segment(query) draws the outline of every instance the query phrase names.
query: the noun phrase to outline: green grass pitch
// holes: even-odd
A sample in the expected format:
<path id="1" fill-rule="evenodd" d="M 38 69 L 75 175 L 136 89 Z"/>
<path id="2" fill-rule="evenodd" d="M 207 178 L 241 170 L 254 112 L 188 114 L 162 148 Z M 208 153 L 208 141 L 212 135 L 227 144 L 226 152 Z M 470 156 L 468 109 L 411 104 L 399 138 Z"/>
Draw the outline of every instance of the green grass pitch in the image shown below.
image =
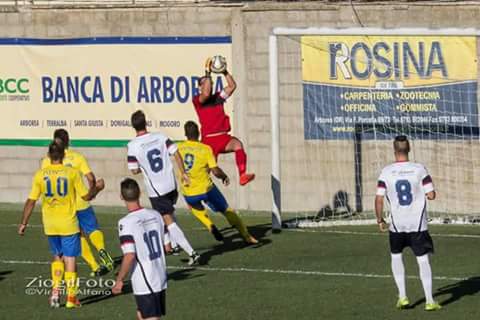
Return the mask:
<path id="1" fill-rule="evenodd" d="M 223 229 L 228 242 L 220 245 L 190 214 L 179 212 L 178 217 L 179 223 L 195 248 L 203 255 L 203 265 L 197 268 L 186 268 L 185 255 L 167 257 L 169 276 L 166 319 L 220 319 L 224 320 L 271 319 L 459 319 L 478 319 L 480 302 L 480 228 L 471 226 L 431 226 L 437 253 L 431 259 L 434 278 L 434 290 L 437 300 L 445 306 L 442 310 L 431 313 L 424 312 L 423 294 L 415 259 L 409 250 L 405 255 L 408 295 L 414 305 L 412 309 L 400 311 L 395 309 L 396 291 L 391 275 L 387 235 L 377 232 L 377 226 L 343 227 L 301 230 L 285 230 L 280 234 L 272 234 L 269 228 L 270 216 L 245 212 L 242 216 L 254 235 L 261 239 L 261 245 L 246 247 L 233 230 Z M 50 278 L 48 245 L 42 229 L 37 226 L 40 222 L 38 211 L 34 215 L 25 237 L 17 236 L 15 224 L 20 221 L 20 206 L 0 205 L 0 319 L 134 319 L 135 303 L 132 295 L 110 296 L 100 290 L 81 297 L 83 305 L 80 309 L 68 310 L 64 308 L 53 310 L 47 306 L 47 296 L 40 291 L 28 294 L 26 285 L 34 277 Z M 97 215 L 104 230 L 108 248 L 116 258 L 120 256 L 116 224 L 123 211 L 119 208 L 106 208 L 98 207 Z M 83 261 L 79 268 L 79 276 L 88 277 L 88 270 Z M 227 228 L 226 222 L 221 216 L 213 216 L 219 227 Z M 113 273 L 103 277 L 104 281 L 114 277 Z"/>

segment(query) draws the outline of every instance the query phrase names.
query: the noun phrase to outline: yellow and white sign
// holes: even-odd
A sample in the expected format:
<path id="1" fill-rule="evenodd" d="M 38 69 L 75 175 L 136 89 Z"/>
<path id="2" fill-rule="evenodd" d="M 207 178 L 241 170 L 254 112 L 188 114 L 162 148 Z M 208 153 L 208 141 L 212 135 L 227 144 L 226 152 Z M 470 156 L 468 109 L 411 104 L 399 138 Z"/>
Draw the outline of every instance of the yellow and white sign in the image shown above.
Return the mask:
<path id="1" fill-rule="evenodd" d="M 198 92 L 197 79 L 204 73 L 203 64 L 208 56 L 225 55 L 230 72 L 232 64 L 230 37 L 136 38 L 103 38 L 50 40 L 28 39 L 0 39 L 0 106 L 2 113 L 0 132 L 0 140 L 21 144 L 27 141 L 46 141 L 50 139 L 54 130 L 59 127 L 66 128 L 74 140 L 85 140 L 83 145 L 111 145 L 123 145 L 117 142 L 131 139 L 134 134 L 129 122 L 131 113 L 139 109 L 145 110 L 152 131 L 159 130 L 174 139 L 183 139 L 183 124 L 188 120 L 198 120 L 191 101 Z M 213 76 L 214 89 L 220 90 L 226 82 L 223 76 Z M 231 114 L 233 105 L 226 103 L 226 111 Z"/>
<path id="2" fill-rule="evenodd" d="M 303 36 L 302 41 L 303 81 L 327 84 L 360 87 L 375 87 L 376 82 L 394 82 L 401 83 L 403 87 L 408 87 L 445 84 L 455 82 L 473 80 L 477 80 L 477 69 L 471 67 L 476 65 L 476 40 L 474 36 L 455 37 L 451 36 Z"/>
<path id="3" fill-rule="evenodd" d="M 477 55 L 476 36 L 424 36 L 416 35 L 394 36 L 385 35 L 363 36 L 337 36 L 303 36 L 301 41 L 302 45 L 302 69 L 305 134 L 305 139 L 352 139 L 355 132 L 362 132 L 362 139 L 389 139 L 400 132 L 414 137 L 428 139 L 457 139 L 463 135 L 472 135 L 478 132 L 479 122 L 477 100 Z M 374 132 L 373 128 L 383 128 Z"/>

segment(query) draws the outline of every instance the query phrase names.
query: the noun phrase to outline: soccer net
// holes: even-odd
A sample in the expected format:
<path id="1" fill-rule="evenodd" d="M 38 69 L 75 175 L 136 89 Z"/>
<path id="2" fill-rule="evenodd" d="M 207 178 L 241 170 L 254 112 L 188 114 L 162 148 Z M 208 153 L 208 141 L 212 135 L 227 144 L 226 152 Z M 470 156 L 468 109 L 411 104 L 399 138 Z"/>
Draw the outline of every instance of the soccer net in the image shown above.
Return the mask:
<path id="1" fill-rule="evenodd" d="M 477 56 L 476 37 L 471 35 L 454 36 L 443 34 L 416 33 L 395 35 L 382 35 L 381 30 L 370 31 L 370 35 L 345 31 L 340 34 L 301 34 L 300 29 L 290 34 L 284 30 L 271 37 L 270 48 L 276 51 L 275 58 L 270 52 L 270 68 L 276 68 L 269 78 L 278 95 L 278 107 L 272 106 L 272 126 L 278 125 L 278 137 L 273 137 L 272 144 L 279 143 L 278 171 L 272 158 L 273 175 L 279 174 L 278 180 L 280 196 L 277 205 L 281 206 L 284 227 L 313 227 L 337 225 L 375 224 L 374 201 L 378 177 L 382 168 L 394 161 L 392 138 L 401 134 L 408 136 L 411 143 L 410 160 L 424 164 L 433 178 L 437 193 L 437 199 L 428 203 L 429 218 L 432 223 L 480 223 L 480 200 L 476 188 L 480 173 L 477 95 Z"/>

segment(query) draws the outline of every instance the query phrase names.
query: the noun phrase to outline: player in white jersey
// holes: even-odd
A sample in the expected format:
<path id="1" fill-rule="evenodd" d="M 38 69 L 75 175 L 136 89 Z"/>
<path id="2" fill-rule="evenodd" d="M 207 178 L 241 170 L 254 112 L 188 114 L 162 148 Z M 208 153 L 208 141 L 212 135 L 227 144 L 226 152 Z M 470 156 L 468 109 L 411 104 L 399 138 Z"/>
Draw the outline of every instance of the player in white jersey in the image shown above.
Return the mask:
<path id="1" fill-rule="evenodd" d="M 140 190 L 136 181 L 130 178 L 121 181 L 121 197 L 125 202 L 129 213 L 118 222 L 119 235 L 123 257 L 121 266 L 112 291 L 115 295 L 121 293 L 124 279 L 131 272 L 131 279 L 133 291 L 137 305 L 137 319 L 158 319 L 166 313 L 165 299 L 167 286 L 167 276 L 164 246 L 164 225 L 163 220 L 156 211 L 142 208 L 139 202 Z"/>
<path id="2" fill-rule="evenodd" d="M 178 198 L 174 173 L 173 166 L 170 156 L 174 156 L 178 168 L 181 174 L 182 182 L 188 184 L 189 180 L 188 176 L 185 172 L 182 158 L 175 143 L 161 133 L 151 133 L 146 130 L 146 116 L 140 109 L 132 114 L 131 119 L 132 125 L 136 132 L 137 136 L 128 143 L 128 167 L 133 174 L 143 173 L 146 188 L 153 208 L 161 214 L 165 223 L 171 241 L 177 244 L 190 256 L 189 265 L 198 264 L 200 257 L 193 249 L 182 231 L 176 223 L 173 215 L 174 211 L 174 206 Z"/>
<path id="3" fill-rule="evenodd" d="M 421 164 L 410 162 L 408 155 L 410 148 L 409 142 L 406 136 L 397 136 L 393 143 L 396 162 L 385 167 L 382 171 L 378 181 L 375 203 L 375 210 L 378 223 L 381 231 L 388 231 L 388 226 L 383 218 L 384 196 L 390 204 L 391 220 L 389 231 L 391 254 L 391 266 L 393 274 L 399 293 L 397 308 L 404 309 L 409 307 L 409 301 L 406 294 L 405 281 L 405 270 L 402 257 L 402 252 L 405 247 L 410 247 L 416 256 L 419 267 L 420 276 L 426 299 L 425 310 L 430 311 L 438 310 L 442 307 L 432 298 L 432 274 L 428 255 L 434 251 L 432 239 L 428 233 L 426 208 L 427 200 L 434 200 L 436 196 L 432 180 L 425 167 Z"/>

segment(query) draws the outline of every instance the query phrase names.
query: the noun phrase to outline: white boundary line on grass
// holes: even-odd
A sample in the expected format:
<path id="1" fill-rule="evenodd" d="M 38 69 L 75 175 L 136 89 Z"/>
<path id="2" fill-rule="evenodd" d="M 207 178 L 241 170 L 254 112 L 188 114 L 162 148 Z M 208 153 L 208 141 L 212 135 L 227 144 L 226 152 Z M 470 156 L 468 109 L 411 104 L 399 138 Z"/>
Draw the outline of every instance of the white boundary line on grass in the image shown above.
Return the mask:
<path id="1" fill-rule="evenodd" d="M 350 231 L 334 230 L 328 230 L 306 229 L 299 228 L 295 229 L 290 229 L 286 228 L 281 230 L 291 232 L 316 233 L 338 234 L 355 235 L 363 235 L 382 236 L 389 233 L 371 232 Z M 446 233 L 442 234 L 436 233 L 430 234 L 435 237 L 456 238 L 463 238 L 480 239 L 480 235 L 468 234 L 448 234 Z M 0 228 L 5 227 L 18 227 L 18 224 L 0 224 Z M 101 227 L 101 229 L 106 230 L 117 230 L 117 227 L 111 226 L 107 226 L 105 227 Z M 31 225 L 29 223 L 28 228 L 43 228 L 43 225 L 35 224 Z M 201 227 L 194 228 L 184 229 L 184 231 L 193 230 L 197 231 L 200 230 L 207 230 Z"/>
<path id="2" fill-rule="evenodd" d="M 390 275 L 371 274 L 361 273 L 330 272 L 317 271 L 295 270 L 273 269 L 262 269 L 238 267 L 211 267 L 199 266 L 195 267 L 183 266 L 169 266 L 166 268 L 173 270 L 195 270 L 215 272 L 225 272 L 248 273 L 282 274 L 292 275 L 313 276 L 340 277 L 371 278 L 388 279 L 393 277 Z M 52 262 L 46 261 L 14 260 L 6 260 L 0 259 L 0 263 L 7 264 L 16 264 L 39 265 L 47 265 Z M 452 281 L 465 281 L 469 279 L 466 277 L 433 276 L 433 280 Z M 410 279 L 419 279 L 419 276 L 406 276 Z"/>
<path id="3" fill-rule="evenodd" d="M 101 225 L 100 230 L 118 230 L 118 227 L 114 226 L 102 226 Z M 18 228 L 18 224 L 0 224 L 0 228 L 7 228 L 13 227 Z M 28 224 L 27 230 L 29 228 L 35 228 L 33 229 L 39 228 L 43 228 L 43 225 L 35 224 Z M 194 228 L 183 229 L 184 231 L 199 230 L 207 230 L 206 228 L 198 227 Z"/>

